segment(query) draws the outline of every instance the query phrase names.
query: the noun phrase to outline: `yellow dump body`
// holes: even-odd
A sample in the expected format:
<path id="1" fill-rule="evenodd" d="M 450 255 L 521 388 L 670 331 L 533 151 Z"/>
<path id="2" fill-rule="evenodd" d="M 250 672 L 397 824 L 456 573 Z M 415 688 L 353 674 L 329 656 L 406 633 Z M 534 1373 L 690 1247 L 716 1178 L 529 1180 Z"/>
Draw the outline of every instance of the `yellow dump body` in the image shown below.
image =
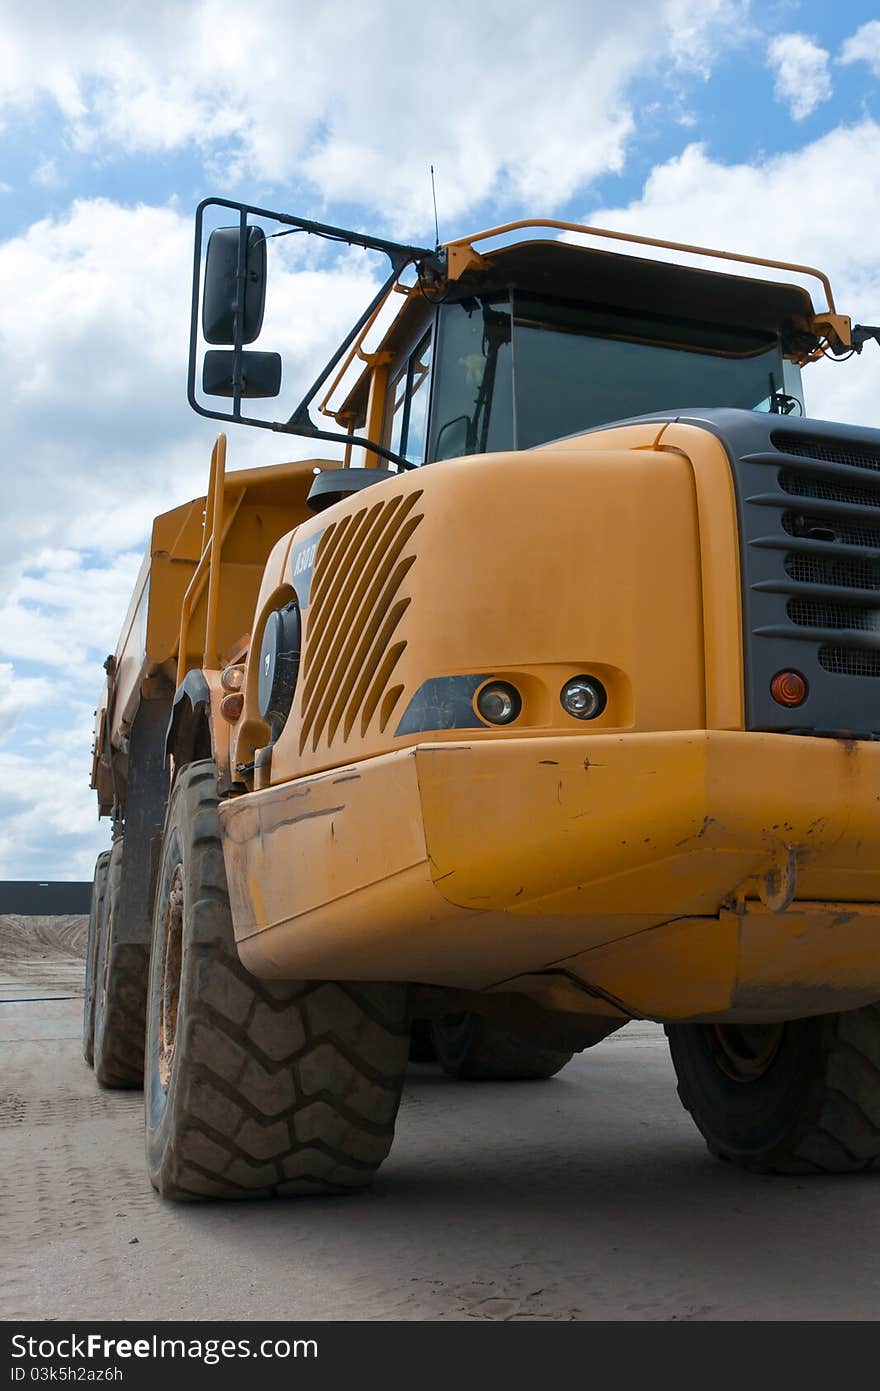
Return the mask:
<path id="1" fill-rule="evenodd" d="M 169 699 L 186 672 L 197 668 L 215 672 L 222 661 L 247 648 L 256 599 L 268 555 L 279 537 L 310 515 L 305 500 L 319 462 L 312 459 L 225 474 L 225 438 L 215 450 L 208 493 L 160 515 L 153 522 L 149 547 L 138 576 L 97 713 L 92 775 L 101 814 L 110 814 L 115 800 L 124 806 L 127 765 L 126 742 L 139 705 L 142 700 Z M 217 540 L 215 562 L 211 564 L 214 534 Z"/>

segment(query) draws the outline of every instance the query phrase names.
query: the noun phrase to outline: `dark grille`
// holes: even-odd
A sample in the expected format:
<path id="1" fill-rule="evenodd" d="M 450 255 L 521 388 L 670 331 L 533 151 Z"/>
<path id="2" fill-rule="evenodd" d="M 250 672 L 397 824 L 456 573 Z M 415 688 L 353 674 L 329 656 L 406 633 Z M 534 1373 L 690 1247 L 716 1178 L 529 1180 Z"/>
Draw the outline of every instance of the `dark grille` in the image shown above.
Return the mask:
<path id="1" fill-rule="evenodd" d="M 796 554 L 788 554 L 785 558 L 785 571 L 789 577 L 801 583 L 842 587 L 866 590 L 880 590 L 880 565 L 857 559 Z"/>
<path id="2" fill-rule="evenodd" d="M 771 441 L 775 448 L 783 452 L 817 460 L 821 460 L 846 466 L 880 471 L 880 449 L 864 444 L 841 440 L 817 439 L 806 438 L 795 432 L 777 431 L 771 435 Z"/>
<path id="3" fill-rule="evenodd" d="M 792 622 L 805 627 L 844 629 L 874 632 L 880 632 L 880 611 L 872 609 L 864 609 L 838 603 L 821 601 L 808 598 L 793 598 L 787 602 L 787 613 Z"/>
<path id="4" fill-rule="evenodd" d="M 880 738 L 880 544 L 880 431 L 810 420 L 783 419 L 720 409 L 693 416 L 693 423 L 717 433 L 730 457 L 740 526 L 745 670 L 745 722 L 748 729 L 827 736 L 847 730 L 854 738 Z M 808 692 L 797 714 L 774 699 L 774 676 L 789 669 L 804 674 Z"/>
<path id="5" fill-rule="evenodd" d="M 785 530 L 790 536 L 830 541 L 872 549 L 880 550 L 880 526 L 876 527 L 844 521 L 839 518 L 798 514 L 792 511 L 783 513 L 782 523 Z"/>
<path id="6" fill-rule="evenodd" d="M 766 595 L 785 593 L 785 617 L 799 646 L 808 645 L 814 655 L 800 663 L 809 673 L 812 660 L 810 716 L 817 726 L 827 728 L 878 728 L 875 703 L 856 681 L 820 695 L 823 683 L 840 677 L 880 679 L 880 449 L 873 442 L 804 435 L 791 429 L 772 432 L 771 444 L 789 458 L 777 461 L 778 506 L 783 535 L 770 543 L 770 552 L 779 555 L 782 571 L 764 580 Z M 785 636 L 785 626 L 778 623 L 778 611 L 763 630 L 778 640 Z M 756 463 L 771 464 L 772 454 L 752 455 Z M 853 554 L 853 548 L 875 552 L 874 556 Z M 797 550 L 784 535 L 802 542 Z M 754 500 L 766 506 L 766 494 Z"/>
<path id="7" fill-rule="evenodd" d="M 789 469 L 782 469 L 779 475 L 780 486 L 789 494 L 845 503 L 859 506 L 880 507 L 880 492 L 866 487 L 859 487 L 829 479 L 819 478 L 794 472 Z"/>
<path id="8" fill-rule="evenodd" d="M 880 653 L 833 646 L 822 646 L 819 650 L 818 659 L 821 666 L 831 674 L 880 678 Z"/>

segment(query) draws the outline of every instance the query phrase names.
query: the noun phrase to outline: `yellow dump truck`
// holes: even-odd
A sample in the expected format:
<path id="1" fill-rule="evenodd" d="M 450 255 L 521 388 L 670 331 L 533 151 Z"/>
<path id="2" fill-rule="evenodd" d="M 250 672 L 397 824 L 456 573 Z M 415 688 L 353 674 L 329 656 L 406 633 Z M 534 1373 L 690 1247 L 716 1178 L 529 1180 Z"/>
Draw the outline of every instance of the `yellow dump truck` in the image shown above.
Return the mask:
<path id="1" fill-rule="evenodd" d="M 206 495 L 157 517 L 98 711 L 93 773 L 100 813 L 113 819 L 112 849 L 97 862 L 87 964 L 84 1050 L 102 1086 L 144 1086 L 149 1178 L 170 1199 L 259 1196 L 359 1189 L 389 1152 L 408 1057 L 431 1059 L 459 1079 L 541 1080 L 634 1018 L 665 1024 L 683 1102 L 713 1152 L 750 1170 L 806 1173 L 880 1168 L 880 432 L 805 418 L 801 370 L 822 356 L 846 359 L 878 332 L 840 314 L 821 271 L 553 222 L 515 224 L 435 248 L 406 246 L 226 200 L 208 200 L 197 210 L 189 397 L 200 414 L 335 444 L 341 456 L 227 470 L 225 435 L 214 446 Z M 272 418 L 288 371 L 277 352 L 256 351 L 276 237 L 298 231 L 386 255 L 389 271 L 372 302 L 299 405 Z"/>

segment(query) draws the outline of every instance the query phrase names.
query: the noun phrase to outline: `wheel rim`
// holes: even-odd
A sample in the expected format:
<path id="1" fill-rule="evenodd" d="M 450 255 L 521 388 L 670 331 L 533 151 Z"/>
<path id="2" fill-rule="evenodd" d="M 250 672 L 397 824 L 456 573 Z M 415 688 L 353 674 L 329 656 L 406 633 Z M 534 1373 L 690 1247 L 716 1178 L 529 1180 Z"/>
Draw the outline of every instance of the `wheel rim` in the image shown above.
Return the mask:
<path id="1" fill-rule="evenodd" d="M 165 904 L 163 919 L 163 946 L 161 967 L 158 1066 L 159 1079 L 163 1090 L 167 1091 L 172 1069 L 177 1027 L 182 951 L 183 908 L 184 898 L 182 866 L 178 864 L 171 878 Z"/>
<path id="2" fill-rule="evenodd" d="M 111 900 L 107 905 L 106 931 L 103 935 L 103 940 L 99 940 L 97 950 L 97 961 L 96 965 L 100 965 L 100 981 L 95 981 L 96 1008 L 99 1007 L 102 1015 L 106 1004 L 108 990 L 110 957 L 113 901 Z M 99 909 L 99 929 L 101 917 L 104 911 L 104 903 L 102 899 Z M 98 1007 L 98 996 L 101 1002 Z"/>
<path id="3" fill-rule="evenodd" d="M 773 1064 L 780 1048 L 785 1026 L 781 1023 L 764 1025 L 745 1025 L 721 1024 L 708 1026 L 717 1063 L 723 1072 L 734 1081 L 742 1083 L 753 1082 L 764 1076 Z"/>

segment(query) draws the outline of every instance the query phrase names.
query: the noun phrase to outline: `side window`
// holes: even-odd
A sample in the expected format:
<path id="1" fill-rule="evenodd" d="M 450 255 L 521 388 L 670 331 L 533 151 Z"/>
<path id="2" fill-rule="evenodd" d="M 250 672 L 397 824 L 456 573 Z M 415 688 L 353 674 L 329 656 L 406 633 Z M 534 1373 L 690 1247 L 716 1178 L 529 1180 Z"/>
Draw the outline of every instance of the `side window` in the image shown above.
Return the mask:
<path id="1" fill-rule="evenodd" d="M 389 447 L 412 463 L 420 464 L 424 461 L 430 387 L 430 373 L 432 349 L 432 338 L 430 330 L 420 341 L 389 386 L 389 405 L 391 410 Z"/>

